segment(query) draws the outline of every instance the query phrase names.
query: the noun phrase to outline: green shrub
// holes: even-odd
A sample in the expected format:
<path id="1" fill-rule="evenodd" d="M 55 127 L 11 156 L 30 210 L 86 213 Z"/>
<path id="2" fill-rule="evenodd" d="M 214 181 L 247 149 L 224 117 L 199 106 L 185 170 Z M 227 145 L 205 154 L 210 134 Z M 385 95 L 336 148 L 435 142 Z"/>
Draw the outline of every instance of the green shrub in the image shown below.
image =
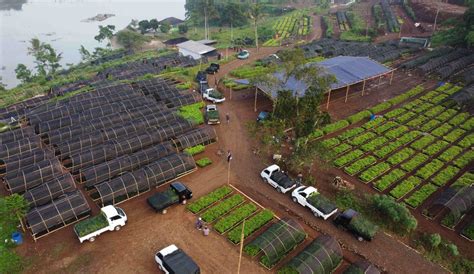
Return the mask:
<path id="1" fill-rule="evenodd" d="M 250 218 L 245 222 L 244 231 L 244 238 L 248 237 L 251 234 L 272 220 L 274 215 L 270 210 L 263 210 L 254 216 Z M 235 244 L 240 243 L 242 229 L 242 225 L 239 225 L 233 229 L 227 234 L 227 238 Z"/>
<path id="2" fill-rule="evenodd" d="M 184 106 L 180 107 L 178 111 L 178 115 L 182 117 L 187 120 L 188 120 L 195 124 L 203 124 L 204 122 L 204 117 L 201 111 L 201 108 L 205 107 L 203 102 L 199 102 L 191 105 Z"/>
<path id="3" fill-rule="evenodd" d="M 369 168 L 363 172 L 361 174 L 359 177 L 363 182 L 369 182 L 378 177 L 390 169 L 390 165 L 384 162 L 382 162 Z"/>
<path id="4" fill-rule="evenodd" d="M 383 102 L 369 109 L 369 111 L 374 114 L 375 114 L 379 113 L 388 109 L 392 106 L 389 102 Z"/>
<path id="5" fill-rule="evenodd" d="M 387 174 L 383 176 L 377 181 L 374 184 L 375 188 L 381 191 L 383 191 L 389 187 L 394 183 L 399 180 L 406 175 L 406 173 L 399 169 L 393 169 Z"/>
<path id="6" fill-rule="evenodd" d="M 469 151 L 465 153 L 455 160 L 453 162 L 456 166 L 460 168 L 464 168 L 466 166 L 472 161 L 474 160 L 474 152 L 473 150 L 469 150 Z"/>
<path id="7" fill-rule="evenodd" d="M 323 127 L 322 130 L 325 134 L 328 134 L 339 130 L 348 126 L 349 126 L 350 123 L 348 121 L 344 120 L 339 120 L 339 121 L 332 123 Z"/>
<path id="8" fill-rule="evenodd" d="M 404 196 L 411 191 L 421 183 L 421 181 L 418 177 L 411 176 L 404 180 L 394 188 L 390 191 L 390 195 L 397 199 L 398 199 Z"/>
<path id="9" fill-rule="evenodd" d="M 196 161 L 196 164 L 200 167 L 204 167 L 209 165 L 212 164 L 212 160 L 206 157 L 202 158 Z"/>
<path id="10" fill-rule="evenodd" d="M 206 195 L 201 197 L 197 200 L 187 205 L 187 209 L 191 211 L 192 213 L 196 213 L 209 206 L 210 205 L 226 196 L 232 192 L 232 188 L 228 186 L 224 186 L 219 188 Z"/>
<path id="11" fill-rule="evenodd" d="M 451 161 L 461 153 L 462 153 L 463 149 L 457 146 L 452 146 L 439 155 L 438 159 L 443 160 L 441 161 L 447 162 Z"/>
<path id="12" fill-rule="evenodd" d="M 338 138 L 342 141 L 344 141 L 357 135 L 365 131 L 364 128 L 358 127 L 346 131 L 342 133 L 338 136 L 336 137 Z"/>
<path id="13" fill-rule="evenodd" d="M 401 164 L 401 168 L 406 171 L 409 172 L 413 171 L 414 170 L 419 166 L 428 160 L 429 158 L 428 156 L 422 153 L 418 153 L 408 161 L 404 163 Z"/>
<path id="14" fill-rule="evenodd" d="M 374 237 L 378 230 L 378 227 L 361 215 L 359 214 L 357 217 L 353 218 L 349 224 L 349 227 L 355 231 L 356 231 L 365 238 L 370 239 Z"/>
<path id="15" fill-rule="evenodd" d="M 185 148 L 184 151 L 185 153 L 191 156 L 201 153 L 205 151 L 205 146 L 203 145 L 197 145 L 193 147 Z"/>
<path id="16" fill-rule="evenodd" d="M 444 185 L 457 175 L 457 173 L 461 170 L 453 166 L 448 166 L 442 170 L 435 176 L 434 176 L 432 180 L 434 184 L 438 186 L 442 186 Z"/>
<path id="17" fill-rule="evenodd" d="M 427 184 L 423 186 L 420 189 L 415 192 L 408 198 L 404 200 L 407 204 L 415 208 L 422 204 L 429 196 L 437 190 L 437 187 L 431 184 Z"/>
<path id="18" fill-rule="evenodd" d="M 252 203 L 248 203 L 244 205 L 233 211 L 229 214 L 215 223 L 214 227 L 219 233 L 223 233 L 254 213 L 257 209 L 256 205 Z"/>
<path id="19" fill-rule="evenodd" d="M 359 112 L 353 115 L 348 117 L 347 119 L 351 125 L 358 122 L 366 118 L 368 118 L 373 114 L 370 111 L 366 110 Z"/>
<path id="20" fill-rule="evenodd" d="M 415 152 L 412 149 L 408 148 L 403 148 L 403 149 L 389 157 L 388 159 L 387 157 L 387 162 L 388 162 L 392 165 L 396 165 L 411 157 Z"/>
<path id="21" fill-rule="evenodd" d="M 427 179 L 435 173 L 441 169 L 444 164 L 444 163 L 436 159 L 433 160 L 421 168 L 416 172 L 416 175 L 423 179 Z"/>
<path id="22" fill-rule="evenodd" d="M 360 157 L 364 154 L 364 152 L 360 150 L 357 149 L 339 157 L 333 162 L 336 167 L 341 167 L 345 165 L 350 162 L 351 162 Z"/>
<path id="23" fill-rule="evenodd" d="M 201 215 L 202 219 L 206 222 L 212 222 L 226 213 L 230 211 L 235 207 L 244 201 L 244 200 L 243 196 L 239 194 L 236 194 L 223 201 L 207 210 Z"/>
<path id="24" fill-rule="evenodd" d="M 372 202 L 372 206 L 378 214 L 378 216 L 384 220 L 387 220 L 387 222 L 393 230 L 403 235 L 415 230 L 417 226 L 417 220 L 403 204 L 399 204 L 391 198 L 385 195 L 379 195 L 377 194 L 372 196 L 371 200 Z"/>
<path id="25" fill-rule="evenodd" d="M 367 167 L 373 164 L 377 161 L 375 157 L 371 156 L 367 156 L 367 157 L 360 159 L 355 162 L 349 166 L 345 167 L 344 170 L 344 171 L 350 175 L 354 175 L 358 173 Z"/>

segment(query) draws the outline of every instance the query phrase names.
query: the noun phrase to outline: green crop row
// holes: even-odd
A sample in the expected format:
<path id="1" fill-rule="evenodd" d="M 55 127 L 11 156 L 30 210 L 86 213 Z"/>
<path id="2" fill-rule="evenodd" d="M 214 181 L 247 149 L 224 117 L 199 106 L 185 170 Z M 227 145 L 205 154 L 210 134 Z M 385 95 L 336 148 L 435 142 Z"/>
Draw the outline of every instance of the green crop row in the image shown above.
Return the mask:
<path id="1" fill-rule="evenodd" d="M 443 125 L 437 128 L 430 133 L 433 135 L 439 137 L 441 137 L 445 135 L 450 131 L 451 131 L 452 127 L 451 125 L 447 124 L 443 124 Z"/>
<path id="2" fill-rule="evenodd" d="M 364 132 L 364 128 L 358 127 L 346 131 L 341 134 L 336 138 L 338 138 L 342 141 L 346 140 L 355 136 L 363 132 Z"/>
<path id="3" fill-rule="evenodd" d="M 387 162 L 388 162 L 392 165 L 396 165 L 404 161 L 412 156 L 415 152 L 413 149 L 407 147 L 405 148 L 404 148 L 398 152 L 392 155 L 388 158 L 387 157 Z"/>
<path id="4" fill-rule="evenodd" d="M 196 161 L 196 164 L 200 167 L 204 167 L 209 165 L 212 164 L 212 160 L 207 157 L 203 157 L 205 158 L 202 158 Z"/>
<path id="5" fill-rule="evenodd" d="M 450 96 L 446 94 L 441 94 L 431 99 L 431 102 L 437 104 L 441 102 L 447 98 L 448 97 Z"/>
<path id="6" fill-rule="evenodd" d="M 321 142 L 322 145 L 327 148 L 331 148 L 336 146 L 340 144 L 341 143 L 340 140 L 334 137 L 334 138 L 327 139 Z"/>
<path id="7" fill-rule="evenodd" d="M 404 105 L 403 108 L 404 108 L 408 110 L 412 110 L 417 108 L 424 103 L 423 102 L 423 101 L 419 99 L 415 99 L 417 100 L 414 100 Z"/>
<path id="8" fill-rule="evenodd" d="M 401 144 L 406 145 L 412 142 L 422 135 L 421 131 L 413 130 L 404 134 L 399 138 L 398 139 L 399 142 L 401 142 Z"/>
<path id="9" fill-rule="evenodd" d="M 389 119 L 396 117 L 406 112 L 406 110 L 402 108 L 399 108 L 395 109 L 385 114 L 384 117 L 385 117 Z"/>
<path id="10" fill-rule="evenodd" d="M 324 134 L 323 130 L 317 129 L 315 130 L 308 135 L 308 139 L 316 139 L 323 136 Z"/>
<path id="11" fill-rule="evenodd" d="M 445 84 L 441 85 L 437 88 L 435 90 L 439 92 L 445 92 L 453 87 L 453 84 L 449 83 L 443 83 Z"/>
<path id="12" fill-rule="evenodd" d="M 465 153 L 461 156 L 452 162 L 456 165 L 456 166 L 460 168 L 464 168 L 466 166 L 472 161 L 474 160 L 474 152 L 473 150 L 469 150 L 469 151 Z"/>
<path id="13" fill-rule="evenodd" d="M 244 201 L 244 200 L 243 196 L 239 194 L 236 194 L 207 210 L 201 215 L 202 219 L 206 222 L 212 222 L 223 215 L 230 211 L 235 207 Z"/>
<path id="14" fill-rule="evenodd" d="M 263 210 L 254 216 L 250 218 L 245 222 L 244 230 L 243 234 L 245 239 L 247 237 L 257 230 L 262 227 L 273 219 L 274 213 L 269 210 Z M 242 224 L 234 228 L 228 233 L 227 237 L 232 243 L 236 244 L 240 243 L 241 239 L 242 229 Z"/>
<path id="15" fill-rule="evenodd" d="M 443 139 L 451 143 L 453 143 L 463 135 L 467 132 L 466 131 L 462 129 L 458 128 L 456 128 L 449 133 L 443 136 Z"/>
<path id="16" fill-rule="evenodd" d="M 462 140 L 458 142 L 458 145 L 464 148 L 469 148 L 473 146 L 474 144 L 474 134 L 472 133 L 470 134 L 462 139 Z"/>
<path id="17" fill-rule="evenodd" d="M 408 161 L 404 163 L 401 164 L 401 168 L 406 171 L 409 172 L 413 171 L 414 170 L 419 166 L 429 159 L 429 157 L 422 153 L 418 153 Z"/>
<path id="18" fill-rule="evenodd" d="M 421 104 L 417 107 L 412 109 L 412 111 L 417 113 L 419 114 L 424 113 L 433 107 L 433 104 L 425 102 Z"/>
<path id="19" fill-rule="evenodd" d="M 410 192 L 421 183 L 420 179 L 414 176 L 410 176 L 400 184 L 398 185 L 390 191 L 390 195 L 397 199 L 398 199 L 404 196 L 408 193 Z"/>
<path id="20" fill-rule="evenodd" d="M 447 121 L 452 117 L 457 114 L 457 111 L 453 109 L 447 109 L 434 118 L 442 122 L 446 122 Z"/>
<path id="21" fill-rule="evenodd" d="M 390 165 L 384 162 L 382 162 L 369 168 L 363 172 L 361 174 L 359 177 L 362 181 L 367 182 L 369 182 L 378 177 L 390 169 Z"/>
<path id="22" fill-rule="evenodd" d="M 420 150 L 424 148 L 436 140 L 436 138 L 430 135 L 425 135 L 418 140 L 414 141 L 410 146 L 415 149 Z"/>
<path id="23" fill-rule="evenodd" d="M 357 146 L 362 144 L 368 141 L 369 140 L 374 139 L 376 136 L 376 134 L 372 132 L 366 132 L 366 133 L 359 135 L 355 137 L 348 141 L 349 144 Z"/>
<path id="24" fill-rule="evenodd" d="M 207 207 L 217 201 L 221 199 L 232 192 L 232 188 L 228 186 L 223 186 L 206 195 L 201 197 L 197 200 L 195 202 L 191 203 L 187 206 L 187 209 L 194 213 L 196 213 Z"/>
<path id="25" fill-rule="evenodd" d="M 373 128 L 382 124 L 387 120 L 382 117 L 379 117 L 375 119 L 367 122 L 361 126 L 361 127 L 365 129 L 369 129 Z"/>
<path id="26" fill-rule="evenodd" d="M 352 146 L 349 145 L 345 143 L 343 143 L 333 148 L 333 152 L 334 151 L 336 155 L 338 155 L 351 149 L 352 149 Z"/>
<path id="27" fill-rule="evenodd" d="M 425 112 L 424 113 L 425 116 L 432 118 L 436 116 L 445 110 L 445 108 L 441 106 L 437 105 L 439 106 L 436 106 Z"/>
<path id="28" fill-rule="evenodd" d="M 442 170 L 435 176 L 434 176 L 432 180 L 435 185 L 439 186 L 443 186 L 453 178 L 457 175 L 456 174 L 460 171 L 460 169 L 454 166 L 448 166 Z"/>
<path id="29" fill-rule="evenodd" d="M 417 127 L 421 125 L 429 119 L 425 116 L 421 115 L 416 118 L 412 120 L 405 124 L 408 126 L 411 127 Z"/>
<path id="30" fill-rule="evenodd" d="M 471 131 L 474 127 L 474 118 L 472 117 L 470 118 L 466 121 L 460 125 L 461 128 L 467 130 L 467 131 Z"/>
<path id="31" fill-rule="evenodd" d="M 462 153 L 463 149 L 457 146 L 451 146 L 441 154 L 440 154 L 438 158 L 443 161 L 446 162 L 452 161 L 455 158 L 460 154 Z"/>
<path id="32" fill-rule="evenodd" d="M 423 92 L 424 90 L 424 88 L 420 85 L 419 85 L 402 94 L 395 97 L 387 101 L 388 102 L 393 105 L 394 105 L 398 104 Z"/>
<path id="33" fill-rule="evenodd" d="M 348 121 L 344 120 L 339 120 L 339 121 L 332 123 L 323 127 L 322 130 L 325 134 L 328 134 L 336 131 L 346 127 L 349 126 L 350 123 Z"/>
<path id="34" fill-rule="evenodd" d="M 177 114 L 185 119 L 190 121 L 195 124 L 200 124 L 204 123 L 204 117 L 200 109 L 204 107 L 204 103 L 203 102 L 199 102 L 197 103 L 180 107 Z"/>
<path id="35" fill-rule="evenodd" d="M 379 149 L 373 152 L 379 158 L 383 158 L 399 148 L 402 144 L 400 141 L 394 141 L 392 142 L 391 142 Z"/>
<path id="36" fill-rule="evenodd" d="M 474 182 L 474 173 L 468 172 L 467 172 L 457 179 L 451 186 L 452 187 L 456 189 L 461 188 L 472 185 Z"/>
<path id="37" fill-rule="evenodd" d="M 424 149 L 423 148 L 423 153 L 428 154 L 426 155 L 432 156 L 436 154 L 450 145 L 447 142 L 440 140 L 438 141 L 437 141 L 433 144 L 430 145 Z"/>
<path id="38" fill-rule="evenodd" d="M 409 130 L 409 128 L 403 125 L 396 128 L 392 129 L 385 133 L 385 136 L 390 139 L 395 139 L 399 137 L 406 132 L 410 131 Z"/>
<path id="39" fill-rule="evenodd" d="M 186 148 L 184 150 L 185 153 L 192 156 L 193 155 L 200 154 L 198 153 L 204 152 L 205 148 L 205 146 L 203 145 L 197 145 L 192 147 Z"/>
<path id="40" fill-rule="evenodd" d="M 419 98 L 422 100 L 427 101 L 431 101 L 431 99 L 432 99 L 440 94 L 441 93 L 435 90 L 434 90 L 432 91 L 431 91 L 424 95 Z"/>
<path id="41" fill-rule="evenodd" d="M 418 115 L 418 114 L 409 111 L 407 112 L 402 115 L 398 116 L 395 120 L 400 123 L 404 123 Z"/>
<path id="42" fill-rule="evenodd" d="M 464 112 L 456 115 L 448 121 L 449 124 L 454 126 L 458 126 L 462 124 L 465 120 L 469 118 L 469 114 Z"/>
<path id="43" fill-rule="evenodd" d="M 455 86 L 449 89 L 444 90 L 444 94 L 445 93 L 449 95 L 451 95 L 462 89 L 462 87 L 460 86 Z"/>
<path id="44" fill-rule="evenodd" d="M 375 114 L 379 113 L 388 109 L 392 106 L 389 102 L 383 102 L 369 109 L 369 111 L 374 114 Z"/>
<path id="45" fill-rule="evenodd" d="M 435 119 L 433 119 L 429 121 L 424 124 L 421 128 L 421 130 L 425 132 L 429 132 L 430 131 L 442 123 Z"/>
<path id="46" fill-rule="evenodd" d="M 348 117 L 347 120 L 352 124 L 356 123 L 366 118 L 368 118 L 373 114 L 370 111 L 366 110 L 365 110 L 357 113 Z"/>
<path id="47" fill-rule="evenodd" d="M 364 151 L 366 152 L 375 150 L 383 145 L 388 142 L 388 139 L 382 136 L 377 138 L 376 138 L 367 143 L 362 145 L 360 148 Z"/>
<path id="48" fill-rule="evenodd" d="M 338 158 L 333 162 L 336 167 L 341 167 L 345 165 L 350 162 L 351 162 L 360 157 L 364 154 L 364 152 L 360 150 L 356 149 Z"/>
<path id="49" fill-rule="evenodd" d="M 358 173 L 367 167 L 373 164 L 377 161 L 375 157 L 371 156 L 367 156 L 367 157 L 360 159 L 355 162 L 349 166 L 344 168 L 344 171 L 350 175 L 354 175 Z"/>
<path id="50" fill-rule="evenodd" d="M 415 208 L 422 204 L 429 196 L 437 190 L 437 186 L 430 184 L 426 184 L 414 193 L 408 198 L 404 200 L 407 204 Z"/>
<path id="51" fill-rule="evenodd" d="M 436 159 L 433 160 L 421 168 L 416 172 L 416 175 L 423 179 L 427 179 L 441 169 L 444 164 L 440 161 Z"/>
<path id="52" fill-rule="evenodd" d="M 387 174 L 381 177 L 378 181 L 374 183 L 375 188 L 381 191 L 383 191 L 389 187 L 394 183 L 404 177 L 406 173 L 399 169 L 393 169 Z"/>
<path id="53" fill-rule="evenodd" d="M 374 129 L 377 134 L 381 134 L 386 131 L 397 126 L 399 125 L 397 123 L 392 121 L 388 121 L 388 122 Z"/>
<path id="54" fill-rule="evenodd" d="M 223 233 L 231 228 L 240 222 L 244 219 L 253 214 L 257 209 L 256 205 L 252 203 L 248 203 L 244 205 L 233 211 L 228 215 L 221 219 L 214 225 L 214 229 L 220 233 Z"/>

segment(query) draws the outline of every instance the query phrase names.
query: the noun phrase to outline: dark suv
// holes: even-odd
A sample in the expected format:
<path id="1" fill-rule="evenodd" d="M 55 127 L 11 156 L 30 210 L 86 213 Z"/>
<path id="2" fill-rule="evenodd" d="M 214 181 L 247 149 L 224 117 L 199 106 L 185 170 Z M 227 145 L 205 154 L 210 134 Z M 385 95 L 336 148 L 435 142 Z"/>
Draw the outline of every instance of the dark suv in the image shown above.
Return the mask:
<path id="1" fill-rule="evenodd" d="M 207 68 L 206 69 L 206 73 L 209 74 L 214 74 L 218 72 L 220 68 L 220 65 L 216 63 L 211 63 L 209 67 Z"/>
<path id="2" fill-rule="evenodd" d="M 196 81 L 201 84 L 203 83 L 207 83 L 207 75 L 205 71 L 198 71 L 197 75 L 196 76 Z"/>

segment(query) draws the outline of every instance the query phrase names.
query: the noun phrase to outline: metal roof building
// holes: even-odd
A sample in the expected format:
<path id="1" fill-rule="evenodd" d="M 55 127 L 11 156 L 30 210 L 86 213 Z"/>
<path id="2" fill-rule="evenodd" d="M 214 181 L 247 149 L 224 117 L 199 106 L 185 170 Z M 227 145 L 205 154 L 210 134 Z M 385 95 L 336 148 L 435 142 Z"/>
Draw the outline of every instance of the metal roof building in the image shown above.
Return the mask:
<path id="1" fill-rule="evenodd" d="M 177 44 L 178 49 L 180 53 L 184 56 L 190 56 L 194 59 L 197 60 L 202 58 L 203 57 L 213 56 L 217 54 L 217 52 L 215 48 L 192 40 L 188 40 L 188 41 L 181 43 Z"/>

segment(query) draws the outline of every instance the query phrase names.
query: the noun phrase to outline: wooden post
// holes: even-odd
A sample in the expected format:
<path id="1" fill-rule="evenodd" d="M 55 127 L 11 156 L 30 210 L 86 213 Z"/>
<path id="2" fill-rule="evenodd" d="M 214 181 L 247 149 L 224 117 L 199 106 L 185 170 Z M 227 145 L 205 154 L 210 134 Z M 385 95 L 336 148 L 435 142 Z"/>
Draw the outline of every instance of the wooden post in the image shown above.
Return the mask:
<path id="1" fill-rule="evenodd" d="M 347 102 L 349 89 L 350 87 L 350 85 L 348 85 L 346 89 L 345 104 Z"/>
<path id="2" fill-rule="evenodd" d="M 378 86 L 377 84 L 377 89 L 379 89 L 381 82 L 382 76 L 380 76 L 379 79 Z"/>
<path id="3" fill-rule="evenodd" d="M 331 90 L 329 90 L 328 99 L 327 100 L 327 104 L 326 108 L 328 109 L 329 108 L 329 104 L 330 100 Z"/>
<path id="4" fill-rule="evenodd" d="M 392 83 L 393 78 L 394 74 L 394 71 L 392 71 L 389 84 L 390 86 Z"/>
<path id="5" fill-rule="evenodd" d="M 230 100 L 232 100 L 232 86 L 230 86 Z"/>
<path id="6" fill-rule="evenodd" d="M 245 220 L 245 218 L 242 225 L 240 244 L 240 250 L 238 266 L 238 270 L 237 274 L 240 274 L 241 261 L 242 257 L 243 250 L 244 236 Z"/>
<path id="7" fill-rule="evenodd" d="M 363 83 L 362 96 L 364 96 L 365 87 L 366 83 L 366 80 L 364 80 Z"/>
<path id="8" fill-rule="evenodd" d="M 254 112 L 257 112 L 257 92 L 258 88 L 256 86 L 255 88 L 255 93 L 254 108 Z"/>
<path id="9" fill-rule="evenodd" d="M 229 160 L 228 163 L 228 173 L 227 180 L 227 184 L 230 184 L 230 166 L 231 160 Z"/>

